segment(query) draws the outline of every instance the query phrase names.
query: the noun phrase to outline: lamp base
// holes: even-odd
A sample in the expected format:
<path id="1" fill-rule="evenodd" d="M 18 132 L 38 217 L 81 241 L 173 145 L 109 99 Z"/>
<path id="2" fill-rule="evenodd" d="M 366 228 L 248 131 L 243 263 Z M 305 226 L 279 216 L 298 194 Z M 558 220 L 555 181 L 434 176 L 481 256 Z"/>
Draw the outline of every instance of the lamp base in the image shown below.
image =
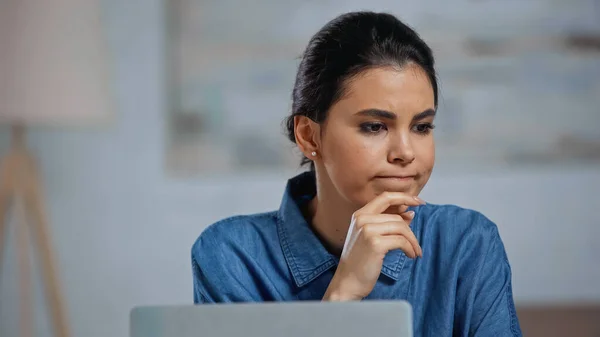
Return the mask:
<path id="1" fill-rule="evenodd" d="M 27 149 L 25 143 L 25 127 L 15 125 L 12 129 L 12 144 L 9 154 L 3 158 L 0 164 L 0 261 L 2 261 L 3 246 L 8 226 L 7 211 L 13 205 L 16 221 L 17 252 L 19 264 L 20 304 L 20 329 L 22 337 L 30 337 L 33 326 L 31 295 L 33 289 L 31 285 L 30 272 L 29 243 L 28 234 L 32 233 L 33 241 L 40 260 L 43 281 L 48 309 L 52 319 L 54 333 L 55 337 L 70 337 L 66 316 L 66 311 L 59 285 L 59 282 L 48 230 L 47 218 L 45 211 L 40 178 L 34 158 Z"/>

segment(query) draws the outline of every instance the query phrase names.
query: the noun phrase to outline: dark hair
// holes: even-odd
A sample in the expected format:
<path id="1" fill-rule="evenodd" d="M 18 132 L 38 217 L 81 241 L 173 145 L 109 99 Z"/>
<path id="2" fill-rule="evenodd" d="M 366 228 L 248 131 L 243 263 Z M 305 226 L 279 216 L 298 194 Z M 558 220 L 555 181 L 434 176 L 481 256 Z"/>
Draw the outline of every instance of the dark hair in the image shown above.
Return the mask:
<path id="1" fill-rule="evenodd" d="M 324 25 L 310 40 L 299 65 L 292 96 L 292 113 L 286 120 L 287 136 L 295 144 L 294 123 L 294 116 L 305 116 L 318 123 L 325 121 L 329 108 L 344 95 L 344 85 L 347 80 L 368 69 L 388 66 L 400 68 L 410 62 L 417 64 L 426 72 L 434 91 L 434 101 L 437 108 L 438 94 L 437 82 L 432 51 L 415 31 L 390 14 L 362 11 L 343 14 Z M 314 170 L 314 164 L 304 156 L 301 165 L 311 162 L 311 169 Z"/>

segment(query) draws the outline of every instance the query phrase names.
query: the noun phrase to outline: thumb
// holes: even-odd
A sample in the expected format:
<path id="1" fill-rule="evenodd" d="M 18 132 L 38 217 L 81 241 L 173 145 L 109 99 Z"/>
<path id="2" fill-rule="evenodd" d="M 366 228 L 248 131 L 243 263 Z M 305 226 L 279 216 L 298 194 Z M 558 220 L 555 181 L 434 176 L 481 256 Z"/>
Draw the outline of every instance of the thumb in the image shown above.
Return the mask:
<path id="1" fill-rule="evenodd" d="M 409 226 L 411 222 L 414 219 L 415 213 L 414 211 L 406 211 L 400 214 L 400 216 L 406 221 Z"/>

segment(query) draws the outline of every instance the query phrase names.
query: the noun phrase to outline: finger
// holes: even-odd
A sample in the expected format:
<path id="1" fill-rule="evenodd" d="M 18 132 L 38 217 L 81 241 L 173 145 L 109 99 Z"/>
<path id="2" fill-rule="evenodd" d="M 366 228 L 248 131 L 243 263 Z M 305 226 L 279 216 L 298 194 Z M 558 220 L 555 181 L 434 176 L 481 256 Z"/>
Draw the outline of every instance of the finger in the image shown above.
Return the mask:
<path id="1" fill-rule="evenodd" d="M 412 231 L 404 222 L 399 222 L 396 221 L 392 222 L 388 222 L 373 224 L 368 224 L 363 227 L 363 233 L 366 237 L 383 236 L 404 236 L 408 241 L 417 255 L 422 256 L 422 250 L 420 246 L 416 237 Z"/>
<path id="2" fill-rule="evenodd" d="M 360 227 L 366 224 L 373 223 L 380 223 L 394 221 L 406 221 L 404 217 L 400 214 L 358 214 L 353 219 L 359 228 Z"/>
<path id="3" fill-rule="evenodd" d="M 400 205 L 399 207 L 398 205 L 398 213 L 403 213 L 407 211 L 408 211 L 409 206 L 404 205 Z"/>
<path id="4" fill-rule="evenodd" d="M 408 226 L 401 229 L 401 234 L 409 241 L 417 255 L 422 257 L 422 249 L 413 231 Z"/>
<path id="5" fill-rule="evenodd" d="M 399 249 L 403 251 L 408 257 L 412 258 L 416 258 L 417 254 L 414 249 L 410 242 L 408 241 L 406 237 L 398 235 L 391 235 L 387 236 L 382 236 L 379 241 L 379 248 L 384 250 L 387 252 L 395 249 Z"/>
<path id="6" fill-rule="evenodd" d="M 376 197 L 370 202 L 357 211 L 357 213 L 370 214 L 379 214 L 384 212 L 391 206 L 395 205 L 416 206 L 420 205 L 425 203 L 421 199 L 415 196 L 414 197 L 400 192 L 384 192 Z"/>
<path id="7" fill-rule="evenodd" d="M 415 213 L 414 211 L 409 211 L 407 212 L 401 213 L 400 215 L 405 222 L 410 226 L 411 221 L 414 219 Z"/>
<path id="8" fill-rule="evenodd" d="M 386 214 L 399 214 L 405 212 L 408 208 L 410 206 L 400 205 L 393 205 L 391 206 L 383 212 L 381 213 Z"/>

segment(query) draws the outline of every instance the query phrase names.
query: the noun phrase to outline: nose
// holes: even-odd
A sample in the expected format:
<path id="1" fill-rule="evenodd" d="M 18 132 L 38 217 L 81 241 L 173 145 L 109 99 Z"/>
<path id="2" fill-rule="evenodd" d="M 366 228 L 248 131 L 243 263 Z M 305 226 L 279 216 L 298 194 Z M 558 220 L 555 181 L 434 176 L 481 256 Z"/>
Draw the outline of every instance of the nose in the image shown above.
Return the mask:
<path id="1" fill-rule="evenodd" d="M 415 159 L 415 153 L 411 143 L 410 135 L 406 132 L 398 135 L 397 137 L 390 137 L 390 145 L 388 155 L 388 162 L 395 164 L 407 164 L 412 163 Z"/>

